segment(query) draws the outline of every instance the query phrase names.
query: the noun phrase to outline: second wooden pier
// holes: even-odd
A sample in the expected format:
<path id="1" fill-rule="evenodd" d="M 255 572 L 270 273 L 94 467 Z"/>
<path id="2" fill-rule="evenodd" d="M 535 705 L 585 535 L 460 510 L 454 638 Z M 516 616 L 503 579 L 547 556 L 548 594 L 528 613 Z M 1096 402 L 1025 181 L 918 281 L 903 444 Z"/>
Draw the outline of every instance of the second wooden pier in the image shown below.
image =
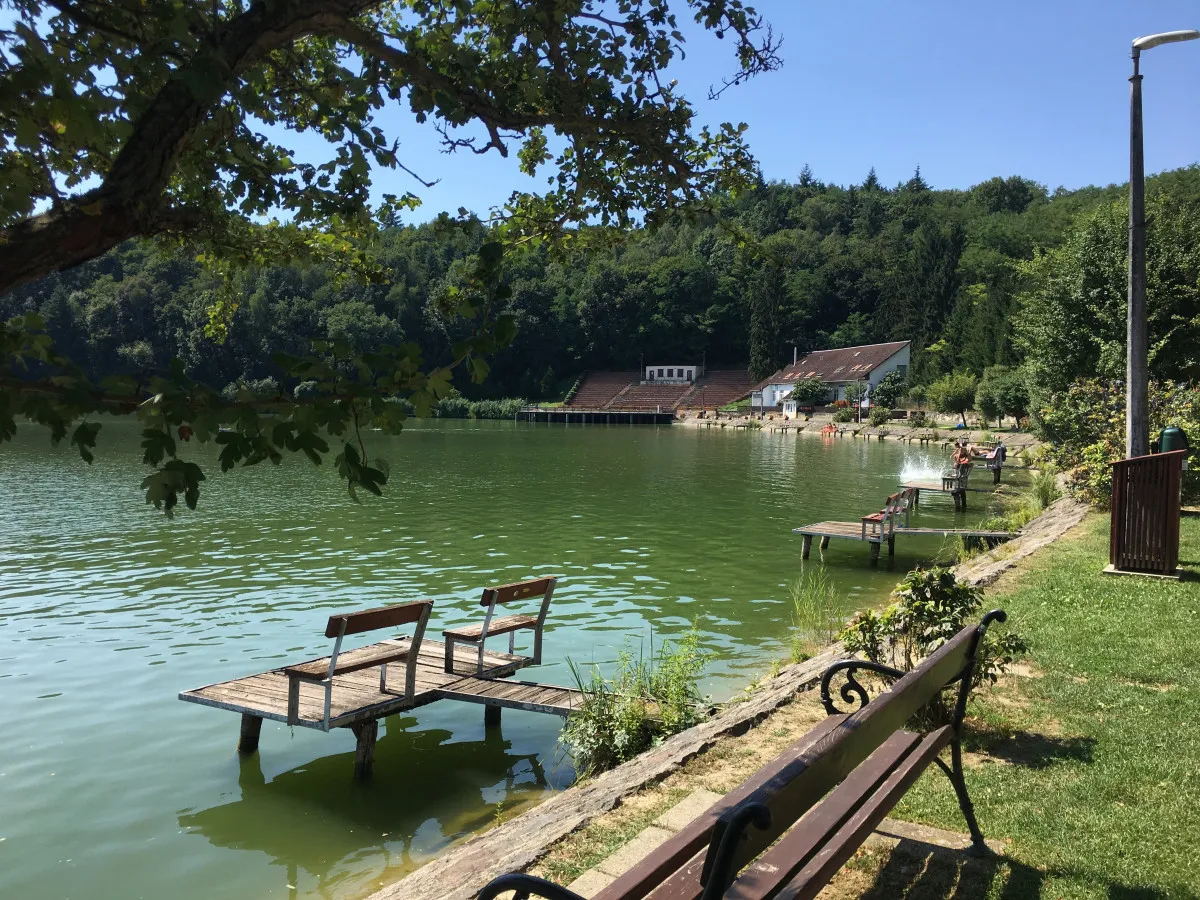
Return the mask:
<path id="1" fill-rule="evenodd" d="M 802 559 L 809 559 L 813 538 L 819 538 L 821 550 L 827 549 L 830 539 L 835 538 L 868 543 L 871 563 L 876 564 L 881 554 L 881 548 L 886 543 L 889 556 L 894 556 L 896 536 L 960 536 L 969 542 L 976 542 L 985 547 L 991 547 L 1012 539 L 1017 535 L 1011 532 L 974 529 L 901 527 L 888 531 L 864 534 L 860 523 L 837 521 L 825 521 L 792 529 L 803 537 Z"/>

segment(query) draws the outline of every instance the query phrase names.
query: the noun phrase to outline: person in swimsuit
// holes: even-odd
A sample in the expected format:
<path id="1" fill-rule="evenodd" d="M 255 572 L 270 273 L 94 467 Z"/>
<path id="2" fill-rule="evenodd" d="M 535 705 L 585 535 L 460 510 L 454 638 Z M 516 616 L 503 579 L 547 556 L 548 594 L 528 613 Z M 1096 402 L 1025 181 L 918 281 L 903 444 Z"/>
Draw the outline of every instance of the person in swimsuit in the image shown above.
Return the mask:
<path id="1" fill-rule="evenodd" d="M 956 442 L 952 457 L 952 463 L 956 472 L 961 475 L 964 467 L 971 466 L 973 463 L 972 455 L 965 441 L 959 441 Z"/>

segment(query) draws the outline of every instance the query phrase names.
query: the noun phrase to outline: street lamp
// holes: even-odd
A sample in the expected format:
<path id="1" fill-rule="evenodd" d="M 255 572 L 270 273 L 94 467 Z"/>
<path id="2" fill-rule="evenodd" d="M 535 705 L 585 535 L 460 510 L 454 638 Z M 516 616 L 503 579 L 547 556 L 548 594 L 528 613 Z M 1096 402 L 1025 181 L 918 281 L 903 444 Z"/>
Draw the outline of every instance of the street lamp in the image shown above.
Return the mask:
<path id="1" fill-rule="evenodd" d="M 1144 172 L 1142 126 L 1141 76 L 1139 68 L 1140 53 L 1166 43 L 1200 39 L 1200 30 L 1180 30 L 1136 38 L 1132 43 L 1133 74 L 1131 78 L 1130 179 L 1129 253 L 1128 267 L 1126 449 L 1126 458 L 1145 455 L 1149 452 L 1148 389 L 1148 342 L 1145 287 L 1145 253 Z"/>

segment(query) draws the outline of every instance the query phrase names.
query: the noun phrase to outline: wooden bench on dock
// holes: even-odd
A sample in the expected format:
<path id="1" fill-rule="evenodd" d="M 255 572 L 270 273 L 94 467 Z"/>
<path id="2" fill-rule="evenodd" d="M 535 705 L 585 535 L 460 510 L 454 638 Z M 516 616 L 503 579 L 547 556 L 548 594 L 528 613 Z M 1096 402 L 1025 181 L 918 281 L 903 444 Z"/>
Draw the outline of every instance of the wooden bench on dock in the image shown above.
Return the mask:
<path id="1" fill-rule="evenodd" d="M 831 716 L 594 896 L 594 900 L 715 900 L 722 897 L 756 900 L 779 897 L 794 900 L 816 897 L 927 768 L 935 764 L 949 777 L 971 838 L 971 854 L 990 854 L 977 822 L 964 777 L 961 742 L 967 701 L 976 673 L 980 646 L 990 622 L 1005 620 L 1003 610 L 989 612 L 978 626 L 964 628 L 909 673 L 861 659 L 840 660 L 824 672 L 820 697 Z M 544 879 L 514 872 L 495 879 L 478 895 L 479 900 L 491 900 L 510 890 L 519 898 L 535 896 L 553 900 L 581 900 L 577 894 Z M 873 700 L 854 675 L 860 670 L 895 682 Z M 838 693 L 845 703 L 857 702 L 859 709 L 849 714 L 839 711 L 830 692 L 834 677 L 847 678 Z M 942 691 L 956 687 L 954 705 L 947 710 Z M 930 722 L 924 734 L 910 729 L 913 719 Z M 940 754 L 949 747 L 949 764 Z"/>
<path id="2" fill-rule="evenodd" d="M 263 718 L 324 731 L 346 726 L 357 737 L 355 775 L 366 778 L 371 772 L 379 718 L 447 698 L 485 705 L 485 724 L 497 724 L 501 708 L 520 709 L 566 716 L 579 707 L 582 695 L 577 689 L 509 680 L 517 670 L 541 662 L 542 633 L 555 578 L 544 578 L 484 590 L 484 602 L 489 610 L 481 627 L 447 631 L 454 639 L 445 643 L 423 639 L 433 603 L 427 600 L 358 612 L 333 614 L 328 620 L 324 636 L 335 639 L 331 655 L 181 692 L 179 699 L 242 714 L 239 753 L 257 751 Z M 342 643 L 346 636 L 414 624 L 412 636 L 387 639 L 364 647 L 343 651 Z M 541 596 L 539 615 L 508 617 L 518 622 L 492 618 L 497 603 Z M 526 627 L 535 631 L 533 657 L 514 654 L 512 633 Z M 510 633 L 509 653 L 489 651 L 483 645 L 488 636 Z M 389 666 L 404 665 L 403 690 L 389 686 Z"/>
<path id="3" fill-rule="evenodd" d="M 535 633 L 531 665 L 540 665 L 544 624 L 557 580 L 553 577 L 539 579 L 484 589 L 479 605 L 487 608 L 481 624 L 443 631 L 445 654 L 445 671 L 454 673 L 454 649 L 457 643 L 476 647 L 478 655 L 478 674 L 483 674 L 485 642 L 489 636 L 509 635 L 509 656 L 514 654 L 516 631 L 531 630 Z M 495 618 L 496 607 L 500 604 L 510 604 L 535 597 L 541 600 L 537 615 L 515 614 Z"/>
<path id="4" fill-rule="evenodd" d="M 897 520 L 902 516 L 906 527 L 909 523 L 910 510 L 913 504 L 911 491 L 906 488 L 889 496 L 885 501 L 883 509 L 879 512 L 866 515 L 861 518 L 861 534 L 862 540 L 867 540 L 869 528 L 873 536 L 883 537 L 885 527 L 889 536 L 895 530 Z"/>
<path id="5" fill-rule="evenodd" d="M 987 451 L 983 458 L 985 466 L 993 475 L 993 484 L 998 485 L 1001 483 L 1001 474 L 1006 458 L 1006 449 L 1002 443 L 998 443 Z"/>

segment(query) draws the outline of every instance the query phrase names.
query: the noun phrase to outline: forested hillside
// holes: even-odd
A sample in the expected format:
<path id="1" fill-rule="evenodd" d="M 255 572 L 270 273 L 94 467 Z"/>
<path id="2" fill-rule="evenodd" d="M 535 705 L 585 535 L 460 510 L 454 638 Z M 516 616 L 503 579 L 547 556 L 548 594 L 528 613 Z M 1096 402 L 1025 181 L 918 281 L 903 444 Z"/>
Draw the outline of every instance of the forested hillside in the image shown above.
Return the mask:
<path id="1" fill-rule="evenodd" d="M 505 263 L 520 331 L 513 345 L 499 354 L 484 385 L 460 385 L 469 395 L 549 397 L 583 370 L 636 368 L 640 360 L 706 362 L 711 367 L 747 364 L 760 376 L 792 357 L 790 352 L 894 339 L 914 340 L 913 382 L 928 381 L 947 372 L 1021 363 L 1049 388 L 1061 387 L 1078 375 L 1116 375 L 1123 369 L 1125 196 L 1120 186 L 1053 192 L 1020 177 L 990 179 L 968 190 L 932 190 L 918 174 L 892 189 L 880 185 L 872 172 L 860 186 L 822 184 L 805 168 L 795 184 L 771 183 L 722 202 L 711 217 L 632 234 L 616 245 L 574 250 L 552 257 L 543 247 L 510 253 Z M 147 243 L 129 243 L 101 258 L 0 297 L 0 320 L 30 309 L 41 314 L 64 351 L 99 377 L 119 371 L 161 370 L 177 356 L 193 377 L 214 386 L 272 376 L 271 349 L 303 353 L 312 338 L 345 338 L 356 350 L 414 340 L 432 362 L 450 355 L 455 326 L 442 312 L 447 287 L 461 277 L 467 257 L 486 239 L 485 226 L 441 221 L 386 232 L 376 253 L 389 274 L 381 284 L 349 283 L 324 270 L 274 266 L 240 273 L 225 281 L 186 254 Z M 1156 375 L 1194 376 L 1200 336 L 1200 170 L 1194 167 L 1149 180 L 1151 330 Z M 221 302 L 231 313 L 226 336 L 209 326 L 211 310 Z"/>

